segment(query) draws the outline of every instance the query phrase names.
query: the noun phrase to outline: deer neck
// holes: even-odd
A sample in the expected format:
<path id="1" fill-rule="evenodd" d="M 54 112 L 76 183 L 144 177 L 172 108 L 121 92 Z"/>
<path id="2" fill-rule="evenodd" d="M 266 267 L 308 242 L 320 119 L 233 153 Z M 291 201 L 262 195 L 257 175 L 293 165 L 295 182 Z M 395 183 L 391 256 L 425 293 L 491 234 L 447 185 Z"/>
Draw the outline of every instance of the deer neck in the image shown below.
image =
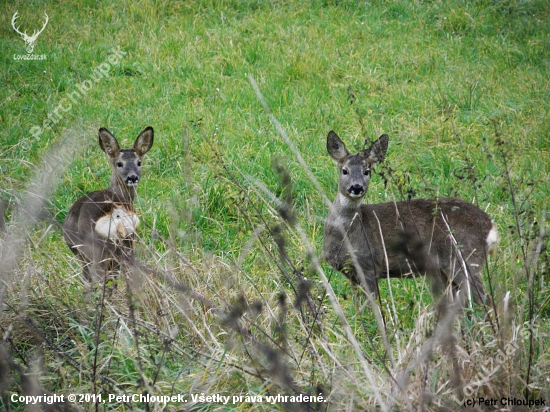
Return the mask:
<path id="1" fill-rule="evenodd" d="M 129 186 L 120 181 L 115 175 L 111 181 L 109 188 L 110 191 L 114 193 L 121 202 L 129 204 L 133 204 L 135 198 L 137 193 L 137 186 Z"/>
<path id="2" fill-rule="evenodd" d="M 329 218 L 330 222 L 334 225 L 339 225 L 348 226 L 353 220 L 358 218 L 360 215 L 361 206 L 362 202 L 362 197 L 356 200 L 352 200 L 348 198 L 340 193 L 339 192 L 331 207 L 329 214 Z"/>

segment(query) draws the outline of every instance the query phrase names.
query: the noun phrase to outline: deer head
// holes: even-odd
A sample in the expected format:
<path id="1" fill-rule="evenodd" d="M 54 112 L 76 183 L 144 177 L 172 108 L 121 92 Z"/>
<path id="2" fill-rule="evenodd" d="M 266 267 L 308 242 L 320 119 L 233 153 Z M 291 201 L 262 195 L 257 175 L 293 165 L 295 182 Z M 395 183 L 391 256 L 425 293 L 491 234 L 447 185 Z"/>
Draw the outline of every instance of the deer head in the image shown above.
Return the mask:
<path id="1" fill-rule="evenodd" d="M 11 21 L 13 29 L 22 36 L 26 44 L 26 50 L 29 54 L 33 52 L 35 43 L 38 37 L 45 28 L 49 20 L 48 14 L 44 13 L 45 19 L 43 27 L 39 30 L 34 31 L 31 36 L 27 35 L 26 31 L 22 33 L 16 25 L 16 21 L 19 16 L 17 11 L 16 11 Z"/>

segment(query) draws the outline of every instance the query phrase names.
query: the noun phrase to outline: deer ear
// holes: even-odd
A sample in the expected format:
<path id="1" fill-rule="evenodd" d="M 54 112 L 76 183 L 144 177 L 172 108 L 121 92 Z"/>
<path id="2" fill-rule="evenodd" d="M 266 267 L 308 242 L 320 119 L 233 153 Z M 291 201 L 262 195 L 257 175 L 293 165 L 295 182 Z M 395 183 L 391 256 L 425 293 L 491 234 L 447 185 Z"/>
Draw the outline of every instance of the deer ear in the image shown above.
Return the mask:
<path id="1" fill-rule="evenodd" d="M 383 134 L 367 149 L 362 152 L 362 155 L 373 163 L 377 163 L 382 161 L 386 154 L 388 147 L 388 143 L 389 137 L 387 134 Z"/>
<path id="2" fill-rule="evenodd" d="M 101 148 L 109 157 L 113 157 L 120 151 L 120 147 L 118 142 L 116 138 L 105 128 L 100 128 L 98 135 L 99 140 L 99 144 Z"/>
<path id="3" fill-rule="evenodd" d="M 334 131 L 329 131 L 327 139 L 327 150 L 332 159 L 337 162 L 342 161 L 345 157 L 349 156 L 349 152 L 345 145 L 339 137 Z"/>
<path id="4" fill-rule="evenodd" d="M 140 133 L 135 142 L 133 147 L 136 152 L 139 156 L 143 156 L 149 151 L 153 144 L 154 138 L 154 131 L 152 127 L 148 126 Z"/>

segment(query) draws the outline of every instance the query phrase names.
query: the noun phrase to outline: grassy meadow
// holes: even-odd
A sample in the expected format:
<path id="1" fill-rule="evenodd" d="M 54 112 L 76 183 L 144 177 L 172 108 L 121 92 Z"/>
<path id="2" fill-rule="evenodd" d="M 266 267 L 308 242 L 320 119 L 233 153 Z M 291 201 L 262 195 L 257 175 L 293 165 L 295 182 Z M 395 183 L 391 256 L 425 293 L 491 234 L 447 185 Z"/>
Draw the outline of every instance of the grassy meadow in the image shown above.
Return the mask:
<path id="1" fill-rule="evenodd" d="M 527 410 L 500 403 L 502 398 L 540 400 L 550 407 L 550 267 L 547 214 L 550 195 L 550 5 L 546 0 L 412 1 L 265 0 L 1 1 L 0 25 L 0 207 L 0 405 L 8 411 L 26 410 L 19 396 L 94 394 L 103 398 L 38 406 L 44 410 L 335 411 Z M 320 260 L 325 215 L 337 189 L 337 171 L 326 150 L 326 135 L 334 129 L 354 151 L 386 132 L 390 137 L 388 156 L 374 173 L 366 200 L 372 203 L 423 197 L 453 196 L 473 202 L 493 218 L 500 232 L 499 250 L 483 273 L 494 304 L 461 310 L 437 308 L 428 279 L 380 281 L 381 298 L 374 306 L 363 292 Z M 111 171 L 96 139 L 99 127 L 107 127 L 126 148 L 148 124 L 155 128 L 154 146 L 146 156 L 136 206 L 141 221 L 137 246 L 138 263 L 113 281 L 84 285 L 80 265 L 64 242 L 61 225 L 71 205 L 86 193 L 108 187 Z M 46 59 L 22 60 L 26 44 L 10 23 L 18 10 L 17 26 L 29 34 L 43 25 L 45 11 L 50 21 L 37 39 L 33 53 Z M 131 398 L 136 394 L 183 397 L 165 404 Z M 495 406 L 479 405 L 479 398 L 498 401 Z M 540 403 L 526 409 L 542 410 Z"/>

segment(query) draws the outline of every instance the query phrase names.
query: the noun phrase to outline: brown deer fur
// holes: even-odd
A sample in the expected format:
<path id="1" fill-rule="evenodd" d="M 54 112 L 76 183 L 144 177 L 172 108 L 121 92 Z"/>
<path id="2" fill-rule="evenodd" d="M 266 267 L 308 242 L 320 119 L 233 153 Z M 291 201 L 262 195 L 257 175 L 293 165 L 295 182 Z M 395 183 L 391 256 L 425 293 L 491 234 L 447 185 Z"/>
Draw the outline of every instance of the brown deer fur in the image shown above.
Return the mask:
<path id="1" fill-rule="evenodd" d="M 136 189 L 141 177 L 141 164 L 143 157 L 150 149 L 153 143 L 154 133 L 152 127 L 148 127 L 140 133 L 131 149 L 121 149 L 117 140 L 106 128 L 99 128 L 99 144 L 102 149 L 109 157 L 112 170 L 112 176 L 110 185 L 106 190 L 96 191 L 86 195 L 73 204 L 64 222 L 63 229 L 66 242 L 72 251 L 79 257 L 83 264 L 83 275 L 89 281 L 93 272 L 100 270 L 113 270 L 118 268 L 120 262 L 133 258 L 135 232 L 139 222 L 133 204 L 136 193 Z"/>
<path id="2" fill-rule="evenodd" d="M 419 272 L 413 259 L 407 260 L 404 253 L 393 246 L 401 242 L 404 231 L 414 234 L 427 247 L 429 255 L 434 261 L 445 284 L 451 285 L 454 291 L 462 290 L 471 293 L 475 302 L 482 303 L 486 294 L 481 274 L 488 252 L 492 252 L 496 246 L 497 232 L 489 216 L 473 204 L 455 198 L 415 199 L 409 201 L 374 204 L 363 204 L 362 200 L 367 191 L 373 165 L 383 160 L 388 146 L 388 135 L 383 135 L 368 149 L 352 156 L 339 137 L 332 130 L 327 137 L 327 151 L 337 163 L 340 175 L 338 193 L 326 219 L 324 234 L 324 257 L 332 267 L 344 273 L 352 282 L 361 284 L 371 292 L 378 294 L 377 280 L 386 277 L 404 277 L 423 274 Z"/>

